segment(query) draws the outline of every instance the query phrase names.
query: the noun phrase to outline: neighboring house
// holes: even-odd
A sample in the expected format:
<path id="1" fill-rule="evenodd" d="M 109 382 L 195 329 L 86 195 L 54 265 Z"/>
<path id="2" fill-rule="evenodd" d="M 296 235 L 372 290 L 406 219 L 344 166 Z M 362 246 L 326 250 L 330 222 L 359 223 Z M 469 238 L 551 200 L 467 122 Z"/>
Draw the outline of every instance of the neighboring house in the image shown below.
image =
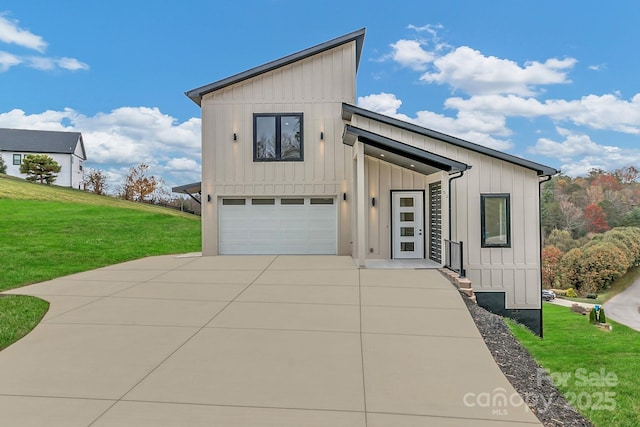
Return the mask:
<path id="1" fill-rule="evenodd" d="M 0 152 L 7 166 L 7 175 L 26 178 L 25 174 L 20 174 L 20 166 L 25 155 L 33 154 L 46 154 L 55 160 L 61 167 L 54 185 L 76 188 L 80 189 L 84 178 L 83 166 L 87 158 L 81 132 L 69 132 L 11 129 L 0 128 Z"/>
<path id="2" fill-rule="evenodd" d="M 202 182 L 173 189 L 189 193 L 201 191 L 203 254 L 328 254 L 351 255 L 360 268 L 377 259 L 421 259 L 435 267 L 446 265 L 462 270 L 471 281 L 479 303 L 493 311 L 516 318 L 541 334 L 541 297 L 539 184 L 558 171 L 552 168 L 357 107 L 356 102 L 356 76 L 365 34 L 363 29 L 185 93 L 202 108 Z"/>

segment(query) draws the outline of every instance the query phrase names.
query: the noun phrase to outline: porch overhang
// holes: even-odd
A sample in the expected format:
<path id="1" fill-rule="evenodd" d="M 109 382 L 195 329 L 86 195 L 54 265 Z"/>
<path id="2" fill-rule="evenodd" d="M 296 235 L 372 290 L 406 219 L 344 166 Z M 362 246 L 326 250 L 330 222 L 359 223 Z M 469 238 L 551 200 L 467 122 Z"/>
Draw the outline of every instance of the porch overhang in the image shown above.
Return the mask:
<path id="1" fill-rule="evenodd" d="M 193 183 L 180 186 L 172 187 L 172 192 L 177 193 L 183 193 L 188 195 L 199 204 L 202 202 L 193 195 L 201 193 L 201 182 L 196 182 L 198 183 Z"/>
<path id="2" fill-rule="evenodd" d="M 450 174 L 466 171 L 472 166 L 427 151 L 363 129 L 347 124 L 343 134 L 343 143 L 352 147 L 357 140 L 364 144 L 364 154 L 425 175 L 430 175 L 437 172 L 444 171 Z"/>

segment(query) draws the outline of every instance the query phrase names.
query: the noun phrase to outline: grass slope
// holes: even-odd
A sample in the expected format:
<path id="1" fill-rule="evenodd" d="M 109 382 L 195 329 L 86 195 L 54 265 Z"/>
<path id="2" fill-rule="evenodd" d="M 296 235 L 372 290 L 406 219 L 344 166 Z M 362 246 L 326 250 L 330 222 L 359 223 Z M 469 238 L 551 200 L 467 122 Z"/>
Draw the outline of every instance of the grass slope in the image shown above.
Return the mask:
<path id="1" fill-rule="evenodd" d="M 0 178 L 0 213 L 1 221 L 0 244 L 1 262 L 0 291 L 61 276 L 147 256 L 154 255 L 200 251 L 200 218 L 168 209 L 89 194 L 78 190 L 51 187 L 14 180 Z"/>
<path id="2" fill-rule="evenodd" d="M 615 426 L 640 426 L 640 361 L 638 357 L 640 353 L 640 333 L 625 326 L 609 321 L 613 326 L 613 330 L 609 333 L 590 324 L 587 317 L 572 312 L 569 308 L 545 303 L 543 307 L 544 325 L 544 339 L 540 339 L 525 328 L 510 321 L 506 321 L 514 334 L 538 362 L 542 366 L 551 374 L 560 390 L 574 407 L 587 417 L 598 427 Z"/>
<path id="3" fill-rule="evenodd" d="M 201 250 L 200 229 L 200 218 L 168 209 L 134 203 L 66 188 L 40 185 L 0 175 L 0 291 L 10 289 L 108 265 L 153 255 L 194 252 Z M 37 298 L 17 295 L 0 297 L 0 350 L 26 335 L 40 320 L 48 308 L 48 303 Z"/>

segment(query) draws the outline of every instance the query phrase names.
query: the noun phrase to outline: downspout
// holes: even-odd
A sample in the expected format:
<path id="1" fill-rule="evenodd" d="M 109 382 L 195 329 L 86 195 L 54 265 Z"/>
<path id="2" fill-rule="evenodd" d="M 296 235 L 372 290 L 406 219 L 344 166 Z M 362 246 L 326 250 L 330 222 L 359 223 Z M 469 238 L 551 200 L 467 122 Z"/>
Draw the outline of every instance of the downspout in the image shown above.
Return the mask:
<path id="1" fill-rule="evenodd" d="M 460 171 L 458 175 L 454 176 L 449 176 L 448 183 L 448 224 L 449 228 L 448 233 L 448 241 L 451 242 L 452 236 L 452 181 L 456 179 L 461 178 L 466 170 L 470 169 L 470 166 L 467 166 L 467 169 Z M 463 278 L 465 277 L 465 270 L 463 266 L 463 255 L 462 253 L 463 249 L 461 245 L 460 250 L 460 277 Z M 449 247 L 449 252 L 451 251 L 451 247 Z"/>
<path id="2" fill-rule="evenodd" d="M 448 197 L 449 201 L 448 212 L 448 224 L 449 222 L 448 238 L 451 242 L 452 236 L 452 191 L 451 193 L 452 185 L 452 181 L 459 178 L 463 177 L 465 170 L 458 172 L 460 174 L 456 176 L 449 176 L 448 185 Z"/>
<path id="3" fill-rule="evenodd" d="M 540 224 L 539 225 L 539 246 L 540 250 L 539 255 L 540 277 L 540 290 L 539 294 L 541 294 L 542 288 L 542 273 L 543 275 L 542 266 L 542 247 L 543 243 L 541 218 L 542 214 L 542 199 L 541 188 L 542 184 L 551 180 L 552 176 L 548 175 L 542 179 L 539 179 L 539 194 L 538 207 L 539 209 L 538 216 Z M 540 317 L 540 338 L 543 338 L 543 327 L 542 304 L 541 300 Z"/>

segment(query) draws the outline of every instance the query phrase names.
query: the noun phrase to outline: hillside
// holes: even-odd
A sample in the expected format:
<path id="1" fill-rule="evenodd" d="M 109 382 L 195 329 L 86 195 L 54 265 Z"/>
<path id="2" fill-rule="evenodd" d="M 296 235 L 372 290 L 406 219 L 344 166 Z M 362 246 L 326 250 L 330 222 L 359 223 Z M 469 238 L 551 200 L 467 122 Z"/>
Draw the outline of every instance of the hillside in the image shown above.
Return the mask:
<path id="1" fill-rule="evenodd" d="M 195 252 L 200 251 L 200 218 L 173 210 L 90 194 L 79 190 L 35 184 L 0 175 L 0 267 L 0 291 L 65 275 L 152 255 Z"/>

